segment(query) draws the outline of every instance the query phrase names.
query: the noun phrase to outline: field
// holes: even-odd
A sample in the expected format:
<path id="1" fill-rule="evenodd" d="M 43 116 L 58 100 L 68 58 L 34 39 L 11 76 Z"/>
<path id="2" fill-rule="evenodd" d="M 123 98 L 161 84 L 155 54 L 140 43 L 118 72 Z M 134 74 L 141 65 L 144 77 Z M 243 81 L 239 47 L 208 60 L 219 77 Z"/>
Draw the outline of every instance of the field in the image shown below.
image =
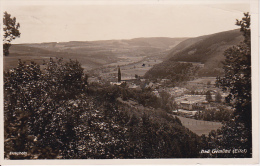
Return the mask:
<path id="1" fill-rule="evenodd" d="M 179 116 L 177 116 L 181 121 L 183 125 L 184 126 L 193 132 L 200 136 L 203 134 L 208 135 L 211 130 L 216 130 L 221 128 L 222 126 L 223 125 L 219 122 L 215 122 L 199 120 L 192 119 Z"/>
<path id="2" fill-rule="evenodd" d="M 142 76 L 150 69 L 156 64 L 163 62 L 157 57 L 154 57 L 150 58 L 134 58 L 136 59 L 130 58 L 132 59 L 131 61 L 127 60 L 122 60 L 118 62 L 111 64 L 105 66 L 99 69 L 92 70 L 103 78 L 107 78 L 113 76 L 117 77 L 118 71 L 118 66 L 120 66 L 122 78 L 135 78 L 135 75 Z"/>
<path id="3" fill-rule="evenodd" d="M 81 41 L 62 42 L 42 43 L 20 44 L 15 44 L 10 47 L 10 52 L 9 56 L 4 57 L 4 70 L 7 70 L 16 67 L 19 59 L 29 62 L 32 60 L 38 63 L 43 63 L 43 60 L 47 60 L 51 57 L 57 57 L 62 58 L 66 61 L 70 60 L 68 59 L 78 60 L 86 71 L 99 68 L 115 66 L 122 66 L 130 64 L 138 63 L 149 58 L 163 59 L 168 54 L 171 49 L 182 41 L 187 38 L 136 38 L 138 39 L 122 40 L 115 40 L 93 41 Z"/>

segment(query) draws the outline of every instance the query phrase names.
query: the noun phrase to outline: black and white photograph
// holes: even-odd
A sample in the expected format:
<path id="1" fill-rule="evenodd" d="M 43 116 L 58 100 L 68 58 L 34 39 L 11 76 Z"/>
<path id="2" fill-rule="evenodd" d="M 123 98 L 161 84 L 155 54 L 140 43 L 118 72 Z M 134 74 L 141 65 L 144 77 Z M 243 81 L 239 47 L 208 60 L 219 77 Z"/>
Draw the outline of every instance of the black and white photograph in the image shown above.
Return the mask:
<path id="1" fill-rule="evenodd" d="M 258 6 L 258 1 L 241 0 L 169 1 L 75 1 L 69 0 L 65 1 L 1 0 L 2 67 L 1 72 L 2 76 L 1 141 L 1 158 L 4 162 L 43 161 L 64 161 L 77 163 L 75 159 L 82 161 L 120 161 L 124 159 L 139 162 L 135 159 L 172 159 L 167 161 L 174 165 L 175 159 L 191 160 L 196 159 L 206 160 L 215 159 L 245 159 L 249 162 L 257 163 L 259 142 L 258 137 L 258 101 L 251 96 L 257 97 L 258 89 L 253 87 L 253 80 L 258 81 L 258 67 L 251 64 L 257 64 L 258 54 L 253 38 L 252 26 L 256 26 L 254 17 L 258 15 L 258 7 L 254 10 L 254 5 Z"/>

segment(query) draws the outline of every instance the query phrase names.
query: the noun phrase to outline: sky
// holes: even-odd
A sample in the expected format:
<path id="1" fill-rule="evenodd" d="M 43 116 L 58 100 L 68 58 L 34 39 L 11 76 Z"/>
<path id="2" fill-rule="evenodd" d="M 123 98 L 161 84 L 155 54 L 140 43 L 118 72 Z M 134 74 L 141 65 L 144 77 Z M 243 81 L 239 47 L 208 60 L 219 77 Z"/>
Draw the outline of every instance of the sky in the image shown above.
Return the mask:
<path id="1" fill-rule="evenodd" d="M 131 3 L 109 3 L 107 0 L 106 3 L 97 2 L 87 3 L 83 1 L 63 1 L 55 0 L 51 3 L 47 1 L 34 2 L 30 0 L 21 0 L 17 1 L 13 0 L 7 0 L 2 2 L 2 10 L 6 11 L 20 23 L 20 27 L 21 37 L 14 40 L 12 44 L 23 43 L 58 42 L 77 41 L 89 41 L 100 40 L 123 39 L 128 39 L 140 37 L 195 37 L 235 29 L 240 28 L 235 25 L 236 19 L 241 19 L 244 12 L 250 12 L 250 6 L 247 0 L 242 1 L 238 0 L 234 1 L 220 1 L 216 2 L 208 0 L 197 3 L 183 3 L 174 1 L 179 3 L 171 3 L 163 1 L 154 1 L 138 3 L 138 0 Z"/>

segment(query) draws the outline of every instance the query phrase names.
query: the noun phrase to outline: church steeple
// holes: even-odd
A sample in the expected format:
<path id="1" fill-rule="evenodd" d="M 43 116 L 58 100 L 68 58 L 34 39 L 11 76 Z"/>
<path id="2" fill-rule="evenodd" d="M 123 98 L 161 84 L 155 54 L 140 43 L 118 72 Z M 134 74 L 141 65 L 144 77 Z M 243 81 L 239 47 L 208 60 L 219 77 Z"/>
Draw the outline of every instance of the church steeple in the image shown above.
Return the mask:
<path id="1" fill-rule="evenodd" d="M 121 82 L 121 73 L 119 65 L 118 68 L 118 82 Z"/>

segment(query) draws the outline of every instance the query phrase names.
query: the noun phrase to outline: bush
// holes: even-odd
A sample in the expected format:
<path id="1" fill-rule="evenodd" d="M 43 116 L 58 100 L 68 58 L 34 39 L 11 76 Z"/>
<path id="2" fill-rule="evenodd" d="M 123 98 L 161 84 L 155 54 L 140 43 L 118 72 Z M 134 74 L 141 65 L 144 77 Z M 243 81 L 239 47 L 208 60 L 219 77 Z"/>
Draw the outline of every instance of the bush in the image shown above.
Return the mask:
<path id="1" fill-rule="evenodd" d="M 5 120 L 5 139 L 8 140 L 5 144 L 5 157 L 7 157 L 10 151 L 25 151 L 30 152 L 34 151 L 33 146 L 37 146 L 40 151 L 42 150 L 48 152 L 47 148 L 51 148 L 55 152 L 56 146 L 59 146 L 65 143 L 59 143 L 63 137 L 63 135 L 71 134 L 73 126 L 72 122 L 68 120 L 64 120 L 68 115 L 65 111 L 77 112 L 82 110 L 73 109 L 69 107 L 68 101 L 76 98 L 80 91 L 84 90 L 87 76 L 83 75 L 83 70 L 77 61 L 63 62 L 62 58 L 56 61 L 50 58 L 50 62 L 41 71 L 40 66 L 33 62 L 27 65 L 19 60 L 18 67 L 4 73 L 5 103 L 5 112 L 4 116 Z M 57 153 L 46 155 L 52 159 Z M 27 158 L 32 158 L 37 157 L 28 155 Z M 17 158 L 17 156 L 8 156 L 11 158 Z M 40 158 L 44 158 L 44 156 L 37 156 Z M 84 104 L 81 100 L 79 104 Z"/>

